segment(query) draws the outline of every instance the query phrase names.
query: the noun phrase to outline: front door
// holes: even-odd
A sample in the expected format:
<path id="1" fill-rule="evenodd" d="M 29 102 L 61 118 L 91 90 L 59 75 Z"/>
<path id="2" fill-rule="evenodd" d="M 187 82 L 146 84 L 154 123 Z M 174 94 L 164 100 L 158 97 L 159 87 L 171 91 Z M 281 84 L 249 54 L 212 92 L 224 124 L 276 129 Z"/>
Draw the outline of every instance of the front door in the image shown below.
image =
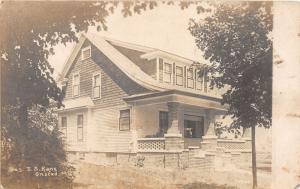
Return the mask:
<path id="1" fill-rule="evenodd" d="M 204 118 L 203 116 L 185 115 L 184 116 L 184 137 L 185 145 L 186 149 L 188 146 L 200 146 L 200 143 L 204 134 Z"/>

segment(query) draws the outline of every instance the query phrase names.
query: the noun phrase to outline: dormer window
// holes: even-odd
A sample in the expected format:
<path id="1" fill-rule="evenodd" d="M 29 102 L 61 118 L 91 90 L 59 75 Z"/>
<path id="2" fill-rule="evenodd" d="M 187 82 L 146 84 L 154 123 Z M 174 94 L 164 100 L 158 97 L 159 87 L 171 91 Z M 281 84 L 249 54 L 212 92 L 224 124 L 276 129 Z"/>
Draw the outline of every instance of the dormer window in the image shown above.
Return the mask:
<path id="1" fill-rule="evenodd" d="M 73 76 L 73 83 L 72 81 L 73 87 L 72 86 L 73 90 L 73 95 L 74 97 L 79 96 L 79 91 L 80 87 L 79 83 L 80 81 L 80 77 L 79 73 L 74 73 Z"/>
<path id="2" fill-rule="evenodd" d="M 203 90 L 204 82 L 204 70 L 197 70 L 196 73 L 197 71 L 196 78 L 196 88 L 197 90 L 201 90 L 201 91 Z"/>
<path id="3" fill-rule="evenodd" d="M 194 72 L 193 68 L 189 68 L 187 71 L 187 87 L 190 88 L 194 88 Z"/>
<path id="4" fill-rule="evenodd" d="M 81 52 L 81 56 L 82 60 L 83 60 L 87 59 L 91 57 L 91 46 L 86 46 L 88 47 L 83 48 Z"/>
<path id="5" fill-rule="evenodd" d="M 164 82 L 171 83 L 172 73 L 172 64 L 168 63 L 164 63 L 164 71 L 163 76 Z"/>
<path id="6" fill-rule="evenodd" d="M 183 84 L 183 67 L 176 66 L 176 85 L 182 86 Z"/>
<path id="7" fill-rule="evenodd" d="M 94 74 L 93 75 L 93 98 L 101 98 L 101 73 L 99 72 Z"/>

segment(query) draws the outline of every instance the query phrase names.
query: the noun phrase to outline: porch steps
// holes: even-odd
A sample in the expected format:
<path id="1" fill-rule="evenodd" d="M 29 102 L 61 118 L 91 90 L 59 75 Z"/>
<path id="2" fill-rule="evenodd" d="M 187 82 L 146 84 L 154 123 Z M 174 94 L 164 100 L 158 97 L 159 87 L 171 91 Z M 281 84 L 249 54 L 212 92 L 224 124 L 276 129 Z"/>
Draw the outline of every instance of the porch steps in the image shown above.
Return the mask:
<path id="1" fill-rule="evenodd" d="M 191 168 L 199 168 L 207 170 L 211 169 L 215 166 L 213 165 L 214 161 L 214 154 L 203 150 L 198 146 L 189 146 L 188 149 L 189 149 L 190 165 Z"/>

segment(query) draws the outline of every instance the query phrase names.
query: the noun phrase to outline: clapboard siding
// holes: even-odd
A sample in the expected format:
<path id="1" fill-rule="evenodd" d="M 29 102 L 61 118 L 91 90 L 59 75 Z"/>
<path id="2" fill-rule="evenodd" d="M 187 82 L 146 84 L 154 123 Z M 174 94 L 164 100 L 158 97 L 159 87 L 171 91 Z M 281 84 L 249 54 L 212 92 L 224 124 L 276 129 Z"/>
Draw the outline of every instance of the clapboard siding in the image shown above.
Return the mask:
<path id="1" fill-rule="evenodd" d="M 119 131 L 119 110 L 125 107 L 122 106 L 118 106 L 120 107 L 114 107 L 103 109 L 97 109 L 93 111 L 94 125 L 93 130 L 94 140 L 93 151 L 106 152 L 127 152 L 131 150 L 132 146 L 132 135 L 131 131 Z"/>
<path id="2" fill-rule="evenodd" d="M 85 60 L 81 60 L 80 53 L 77 57 L 68 74 L 67 73 L 68 82 L 66 87 L 66 91 L 65 100 L 73 98 L 77 98 L 72 96 L 72 79 L 74 73 L 79 73 L 80 77 L 80 96 L 90 96 L 92 99 L 92 79 L 93 73 L 100 71 L 101 73 L 101 99 L 93 99 L 95 104 L 99 108 L 113 106 L 124 105 L 125 103 L 122 98 L 132 94 L 136 94 L 149 91 L 131 80 L 106 57 L 95 47 L 88 42 L 84 42 L 83 48 L 86 46 L 91 45 L 92 53 L 92 57 Z"/>
<path id="3" fill-rule="evenodd" d="M 134 82 L 112 63 L 109 59 L 90 43 L 86 41 L 82 48 L 91 45 L 92 57 L 85 60 L 81 60 L 81 53 L 78 54 L 70 70 L 67 74 L 68 82 L 66 88 L 65 100 L 78 98 L 72 96 L 72 79 L 74 73 L 79 73 L 80 77 L 80 93 L 79 97 L 88 96 L 92 99 L 95 105 L 91 110 L 90 116 L 89 117 L 86 109 L 84 113 L 84 142 L 77 142 L 77 117 L 78 111 L 60 113 L 59 116 L 67 116 L 67 135 L 68 151 L 86 151 L 88 150 L 100 152 L 128 152 L 132 147 L 132 135 L 131 131 L 119 131 L 119 110 L 129 105 L 122 99 L 129 95 L 149 91 Z M 93 99 L 92 94 L 93 73 L 101 71 L 101 99 Z"/>
<path id="4" fill-rule="evenodd" d="M 75 111 L 71 112 L 65 113 L 60 113 L 59 116 L 59 120 L 61 123 L 61 117 L 63 117 L 63 116 L 67 118 L 67 136 L 66 140 L 67 144 L 67 150 L 70 151 L 82 151 L 86 150 L 87 138 L 87 115 L 85 111 Z M 79 115 L 82 114 L 83 116 L 83 141 L 81 142 L 80 143 L 77 139 L 77 115 Z"/>

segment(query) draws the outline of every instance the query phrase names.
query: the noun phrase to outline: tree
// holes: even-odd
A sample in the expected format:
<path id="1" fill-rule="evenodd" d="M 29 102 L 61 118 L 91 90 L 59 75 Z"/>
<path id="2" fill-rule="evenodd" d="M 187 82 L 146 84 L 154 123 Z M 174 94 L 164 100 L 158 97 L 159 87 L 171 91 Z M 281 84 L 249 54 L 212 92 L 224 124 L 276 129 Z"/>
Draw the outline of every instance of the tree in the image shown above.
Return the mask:
<path id="1" fill-rule="evenodd" d="M 207 59 L 213 64 L 209 70 L 212 83 L 211 87 L 221 88 L 225 86 L 229 88 L 226 93 L 222 95 L 222 103 L 230 105 L 227 115 L 232 115 L 233 121 L 232 126 L 236 128 L 244 127 L 245 128 L 251 128 L 252 146 L 252 160 L 253 188 L 257 187 L 256 159 L 255 136 L 255 127 L 258 126 L 268 128 L 271 126 L 272 102 L 272 41 L 270 37 L 273 27 L 271 10 L 272 2 L 239 2 L 229 3 L 219 4 L 214 7 L 211 14 L 204 19 L 197 22 L 193 20 L 190 23 L 189 29 L 191 33 L 195 38 L 197 46 L 203 51 L 205 59 Z"/>
<path id="2" fill-rule="evenodd" d="M 37 183 L 43 184 L 45 182 L 53 180 L 57 184 L 63 184 L 64 188 L 71 183 L 73 178 L 74 168 L 72 165 L 68 164 L 65 151 L 65 147 L 61 132 L 59 131 L 57 118 L 56 114 L 53 114 L 53 110 L 50 108 L 46 110 L 39 106 L 35 106 L 28 111 L 28 127 L 24 127 L 20 130 L 20 124 L 18 124 L 17 113 L 17 108 L 12 106 L 3 108 L 4 119 L 2 121 L 2 129 L 1 136 L 3 148 L 1 149 L 2 161 L 2 172 L 5 176 L 5 179 L 1 180 L 9 185 L 15 182 L 21 184 L 25 189 L 28 183 L 33 184 L 35 188 Z M 51 171 L 58 175 L 58 177 L 34 177 L 38 172 L 34 171 L 35 167 L 42 170 L 42 167 L 56 169 L 56 171 Z M 10 178 L 14 180 L 13 182 L 9 182 Z M 23 148 L 27 150 L 22 151 Z M 33 182 L 27 182 L 29 181 L 35 181 Z"/>
<path id="3" fill-rule="evenodd" d="M 64 160 L 55 158 L 65 158 L 65 153 L 59 145 L 59 137 L 57 131 L 45 132 L 44 128 L 33 126 L 33 122 L 37 116 L 31 116 L 32 108 L 38 105 L 38 112 L 47 111 L 51 101 L 57 102 L 57 107 L 62 106 L 62 101 L 64 93 L 58 86 L 52 76 L 53 70 L 48 61 L 49 55 L 54 54 L 54 46 L 60 43 L 64 44 L 78 40 L 76 33 L 87 31 L 89 26 L 97 26 L 97 29 L 106 29 L 105 20 L 109 14 L 113 13 L 115 7 L 120 3 L 123 7 L 122 11 L 125 16 L 129 16 L 135 13 L 139 13 L 143 10 L 151 9 L 157 4 L 154 2 L 137 2 L 135 3 L 127 2 L 122 3 L 112 2 L 14 2 L 5 1 L 0 3 L 0 20 L 2 24 L 0 32 L 0 50 L 1 72 L 1 111 L 2 109 L 1 122 L 2 134 L 5 144 L 2 152 L 7 152 L 3 158 L 7 163 L 15 166 L 21 166 L 47 164 L 54 164 Z M 57 146 L 57 148 L 49 148 L 52 146 Z M 33 152 L 33 149 L 38 150 Z"/>

